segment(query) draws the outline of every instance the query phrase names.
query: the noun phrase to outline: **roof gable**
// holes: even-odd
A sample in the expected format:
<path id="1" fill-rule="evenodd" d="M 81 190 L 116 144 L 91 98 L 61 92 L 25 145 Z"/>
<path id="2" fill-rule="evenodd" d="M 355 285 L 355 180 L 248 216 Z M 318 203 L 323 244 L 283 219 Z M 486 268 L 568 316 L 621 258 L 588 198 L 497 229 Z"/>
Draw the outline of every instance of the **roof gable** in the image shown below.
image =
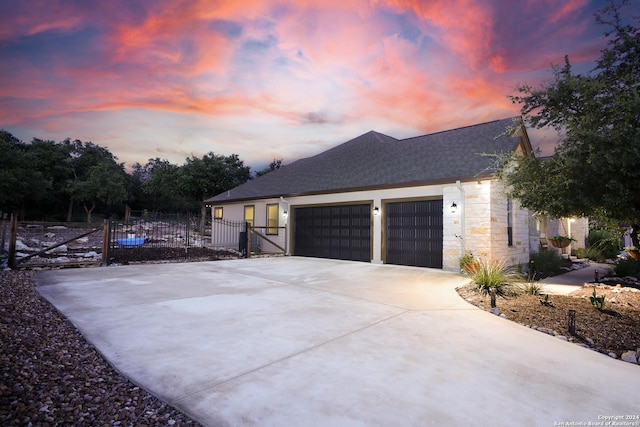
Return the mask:
<path id="1" fill-rule="evenodd" d="M 217 202 L 349 191 L 417 185 L 491 176 L 495 160 L 485 154 L 510 153 L 521 143 L 521 136 L 509 135 L 506 131 L 520 118 L 510 118 L 401 140 L 371 131 L 317 155 L 296 161 L 207 200 L 207 202 Z M 527 132 L 522 128 L 525 138 Z"/>

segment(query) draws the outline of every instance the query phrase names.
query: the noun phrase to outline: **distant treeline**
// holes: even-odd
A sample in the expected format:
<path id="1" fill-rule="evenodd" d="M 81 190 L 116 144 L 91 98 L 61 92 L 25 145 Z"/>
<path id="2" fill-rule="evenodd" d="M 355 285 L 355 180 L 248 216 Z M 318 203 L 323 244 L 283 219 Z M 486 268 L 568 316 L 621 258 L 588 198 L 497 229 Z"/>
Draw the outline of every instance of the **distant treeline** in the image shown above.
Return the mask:
<path id="1" fill-rule="evenodd" d="M 103 217 L 122 216 L 127 205 L 132 209 L 165 212 L 203 211 L 202 201 L 206 198 L 226 191 L 251 179 L 251 171 L 236 154 L 225 156 L 209 153 L 200 158 L 193 156 L 185 159 L 184 165 L 176 165 L 159 158 L 150 159 L 144 166 L 136 162 L 130 174 L 126 172 L 124 166 L 107 148 L 88 142 L 67 139 L 59 142 L 34 138 L 30 143 L 22 142 L 6 131 L 0 129 L 0 212 L 18 213 L 23 220 L 58 220 L 62 221 L 83 220 L 92 221 L 92 215 L 99 214 Z M 281 160 L 274 161 L 270 166 L 255 173 L 261 175 L 281 166 Z"/>

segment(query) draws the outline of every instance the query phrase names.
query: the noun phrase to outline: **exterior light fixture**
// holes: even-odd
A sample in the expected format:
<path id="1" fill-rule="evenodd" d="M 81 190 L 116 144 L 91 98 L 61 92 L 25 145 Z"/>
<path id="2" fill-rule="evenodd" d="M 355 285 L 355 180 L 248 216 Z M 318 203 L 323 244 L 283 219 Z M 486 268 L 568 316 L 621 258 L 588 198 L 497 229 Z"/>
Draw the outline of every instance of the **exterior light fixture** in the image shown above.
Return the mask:
<path id="1" fill-rule="evenodd" d="M 283 211 L 283 217 L 286 218 L 288 217 L 288 211 L 284 210 L 286 211 Z"/>
<path id="2" fill-rule="evenodd" d="M 454 214 L 457 212 L 457 205 L 454 200 L 450 208 L 451 213 Z"/>
<path id="3" fill-rule="evenodd" d="M 378 216 L 380 214 L 380 210 L 379 207 L 375 206 L 373 212 L 375 216 Z"/>

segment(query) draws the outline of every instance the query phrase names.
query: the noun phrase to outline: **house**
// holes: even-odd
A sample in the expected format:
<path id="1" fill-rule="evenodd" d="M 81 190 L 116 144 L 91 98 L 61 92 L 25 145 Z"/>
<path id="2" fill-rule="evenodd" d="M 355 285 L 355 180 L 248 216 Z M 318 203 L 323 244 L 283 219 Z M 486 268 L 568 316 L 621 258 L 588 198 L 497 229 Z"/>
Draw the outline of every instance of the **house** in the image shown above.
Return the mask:
<path id="1" fill-rule="evenodd" d="M 494 177 L 496 158 L 493 154 L 530 153 L 532 148 L 521 118 L 515 117 L 404 139 L 398 139 L 372 131 L 312 157 L 296 161 L 205 201 L 212 209 L 214 225 L 231 220 L 248 222 L 257 233 L 252 242 L 252 250 L 270 251 L 277 247 L 292 255 L 439 268 L 454 271 L 459 270 L 459 259 L 466 252 L 488 259 L 507 259 L 510 264 L 527 264 L 535 231 L 528 212 L 504 194 L 501 183 Z M 220 230 L 212 233 L 213 244 L 223 244 Z M 239 242 L 235 234 L 231 240 Z"/>

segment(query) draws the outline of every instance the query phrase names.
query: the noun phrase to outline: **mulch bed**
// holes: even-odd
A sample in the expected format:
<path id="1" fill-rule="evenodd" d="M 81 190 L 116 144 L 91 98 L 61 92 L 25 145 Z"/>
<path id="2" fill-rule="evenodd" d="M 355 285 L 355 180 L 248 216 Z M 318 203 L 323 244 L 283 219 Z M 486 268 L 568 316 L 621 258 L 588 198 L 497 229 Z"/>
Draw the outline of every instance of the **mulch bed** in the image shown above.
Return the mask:
<path id="1" fill-rule="evenodd" d="M 605 308 L 601 311 L 593 307 L 590 300 L 595 286 L 591 284 L 579 289 L 568 295 L 549 295 L 548 300 L 543 296 L 538 296 L 521 293 L 515 296 L 497 299 L 497 308 L 510 320 L 530 327 L 534 326 L 548 333 L 552 331 L 556 334 L 565 336 L 571 341 L 583 343 L 597 351 L 607 354 L 613 353 L 619 358 L 623 352 L 640 349 L 640 290 L 630 287 L 618 287 L 598 284 L 596 290 L 598 296 L 605 296 Z M 469 302 L 485 310 L 490 311 L 490 297 L 481 295 L 475 290 L 475 285 L 471 284 L 459 289 L 459 294 Z M 569 310 L 575 310 L 575 334 L 571 335 L 568 330 Z"/>

